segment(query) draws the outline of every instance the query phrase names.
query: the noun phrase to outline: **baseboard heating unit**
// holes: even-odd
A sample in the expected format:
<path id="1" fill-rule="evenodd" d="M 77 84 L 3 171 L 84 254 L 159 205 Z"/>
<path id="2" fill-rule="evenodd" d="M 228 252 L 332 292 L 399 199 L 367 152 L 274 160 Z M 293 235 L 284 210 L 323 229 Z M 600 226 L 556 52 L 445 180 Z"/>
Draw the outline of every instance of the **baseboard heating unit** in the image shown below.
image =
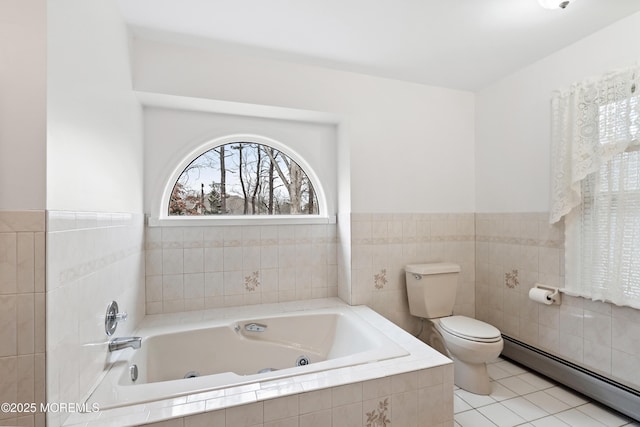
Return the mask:
<path id="1" fill-rule="evenodd" d="M 636 390 L 565 360 L 507 336 L 503 335 L 504 345 L 503 356 L 521 364 L 587 396 L 615 410 L 636 420 L 640 420 L 640 391 Z"/>

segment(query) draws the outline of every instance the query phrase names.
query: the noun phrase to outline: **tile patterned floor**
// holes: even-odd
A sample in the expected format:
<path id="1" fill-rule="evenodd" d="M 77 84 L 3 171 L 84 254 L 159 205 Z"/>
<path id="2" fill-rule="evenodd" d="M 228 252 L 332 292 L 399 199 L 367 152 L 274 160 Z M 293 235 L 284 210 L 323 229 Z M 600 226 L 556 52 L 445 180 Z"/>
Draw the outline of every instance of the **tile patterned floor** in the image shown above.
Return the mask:
<path id="1" fill-rule="evenodd" d="M 595 402 L 540 375 L 529 371 L 514 363 L 504 359 L 499 359 L 487 366 L 492 382 L 492 393 L 488 396 L 481 396 L 470 393 L 456 387 L 454 394 L 454 427 L 503 427 L 516 426 L 539 427 L 587 427 L 640 426 L 640 422 L 635 421 Z"/>

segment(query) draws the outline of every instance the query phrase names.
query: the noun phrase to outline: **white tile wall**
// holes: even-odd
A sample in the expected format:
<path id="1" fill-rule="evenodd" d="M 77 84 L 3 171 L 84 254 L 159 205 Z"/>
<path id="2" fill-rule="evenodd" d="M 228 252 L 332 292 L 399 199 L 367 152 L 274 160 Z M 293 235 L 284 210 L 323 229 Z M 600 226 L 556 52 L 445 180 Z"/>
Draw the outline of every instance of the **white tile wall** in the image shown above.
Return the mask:
<path id="1" fill-rule="evenodd" d="M 197 310 L 211 308 L 269 303 L 337 296 L 338 289 L 336 225 L 326 225 L 235 226 L 231 227 L 146 227 L 146 313 L 151 314 Z"/>
<path id="2" fill-rule="evenodd" d="M 456 314 L 475 315 L 475 223 L 473 214 L 351 214 L 350 221 L 351 245 L 346 252 L 338 240 L 336 225 L 305 225 L 218 227 L 146 227 L 146 313 L 150 314 L 338 296 L 352 304 L 366 304 L 406 330 L 415 332 L 418 320 L 408 314 L 403 266 L 410 263 L 447 261 L 456 262 L 463 266 L 455 309 Z M 350 258 L 347 272 L 338 273 L 339 257 Z"/>
<path id="3" fill-rule="evenodd" d="M 45 401 L 45 232 L 45 211 L 2 211 L 0 215 L 0 403 L 33 403 L 37 405 Z M 10 412 L 0 411 L 0 425 L 17 425 L 44 426 L 44 414 L 29 412 Z"/>
<path id="4" fill-rule="evenodd" d="M 476 214 L 476 317 L 497 326 L 503 333 L 588 368 L 610 378 L 636 388 L 640 388 L 640 373 L 636 368 L 640 362 L 640 311 L 615 305 L 562 295 L 562 305 L 545 306 L 528 300 L 528 291 L 536 282 L 561 287 L 564 282 L 564 257 L 563 253 L 564 235 L 562 226 L 549 226 L 547 213 L 508 213 L 504 214 Z M 517 271 L 518 285 L 513 287 L 507 286 L 506 275 Z"/>
<path id="5" fill-rule="evenodd" d="M 441 262 L 445 261 L 459 263 L 462 268 L 454 312 L 472 317 L 475 315 L 475 234 L 474 214 L 353 214 L 351 235 L 352 265 L 351 290 L 352 304 L 366 304 L 404 329 L 415 334 L 418 330 L 418 319 L 410 315 L 406 292 L 404 266 L 412 263 Z"/>
<path id="6" fill-rule="evenodd" d="M 143 214 L 72 212 L 48 211 L 47 219 L 47 402 L 82 402 L 108 364 L 107 337 L 104 330 L 104 318 L 107 306 L 113 300 L 117 300 L 121 311 L 128 312 L 129 320 L 120 324 L 114 336 L 125 336 L 131 333 L 144 315 L 144 285 Z M 58 426 L 69 414 L 50 412 L 47 416 L 47 426 Z"/>

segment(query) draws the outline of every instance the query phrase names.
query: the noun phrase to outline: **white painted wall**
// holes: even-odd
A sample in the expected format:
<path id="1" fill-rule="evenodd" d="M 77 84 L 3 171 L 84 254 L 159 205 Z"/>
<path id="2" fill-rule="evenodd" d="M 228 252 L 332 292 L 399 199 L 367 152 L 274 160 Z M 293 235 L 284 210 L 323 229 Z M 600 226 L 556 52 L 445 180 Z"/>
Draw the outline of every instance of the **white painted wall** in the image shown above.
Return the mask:
<path id="1" fill-rule="evenodd" d="M 141 108 L 132 91 L 128 31 L 115 5 L 110 1 L 57 0 L 49 3 L 47 98 L 48 115 L 47 142 L 47 209 L 58 210 L 121 212 L 142 212 L 143 198 L 143 153 Z"/>
<path id="2" fill-rule="evenodd" d="M 0 210 L 41 210 L 45 208 L 45 196 L 46 96 L 46 67 L 47 29 L 46 0 L 1 0 L 0 5 Z"/>
<path id="3" fill-rule="evenodd" d="M 337 207 L 336 148 L 336 125 L 244 116 L 207 112 L 148 107 L 144 109 L 145 136 L 145 211 L 155 218 L 159 216 L 161 198 L 167 185 L 173 187 L 175 180 L 169 183 L 169 174 L 184 159 L 194 160 L 191 153 L 210 141 L 231 135 L 250 134 L 269 138 L 284 145 L 292 150 L 308 163 L 319 179 L 327 195 L 333 195 L 327 202 L 327 214 L 335 216 Z"/>
<path id="4" fill-rule="evenodd" d="M 476 104 L 476 212 L 546 212 L 549 208 L 550 123 L 550 102 L 552 90 L 567 88 L 571 83 L 601 74 L 612 69 L 629 66 L 640 60 L 640 13 L 636 13 L 568 47 L 509 76 L 478 93 Z"/>
<path id="5" fill-rule="evenodd" d="M 143 168 L 142 109 L 132 90 L 128 31 L 112 0 L 57 0 L 48 2 L 47 141 L 47 304 L 47 398 L 49 402 L 82 402 L 96 380 L 101 377 L 110 360 L 101 316 L 111 300 L 117 301 L 122 311 L 128 312 L 129 320 L 114 336 L 129 335 L 144 316 L 144 265 Z M 54 427 L 62 424 L 69 414 L 49 412 L 46 424 Z"/>
<path id="6" fill-rule="evenodd" d="M 474 95 L 470 93 L 255 57 L 241 56 L 232 52 L 224 52 L 213 47 L 199 48 L 137 38 L 134 50 L 134 85 L 136 90 L 168 94 L 310 110 L 335 114 L 341 118 L 340 144 L 349 143 L 350 162 L 346 165 L 339 161 L 338 175 L 350 174 L 350 207 L 339 206 L 340 211 L 365 212 L 474 212 Z"/>

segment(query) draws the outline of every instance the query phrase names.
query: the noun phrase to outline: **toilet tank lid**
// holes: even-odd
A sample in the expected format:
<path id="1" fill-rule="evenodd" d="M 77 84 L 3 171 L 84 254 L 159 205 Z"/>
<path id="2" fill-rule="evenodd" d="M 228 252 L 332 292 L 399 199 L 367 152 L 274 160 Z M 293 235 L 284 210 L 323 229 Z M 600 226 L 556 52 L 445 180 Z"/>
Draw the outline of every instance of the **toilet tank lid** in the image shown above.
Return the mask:
<path id="1" fill-rule="evenodd" d="M 424 275 L 436 274 L 451 273 L 457 273 L 461 271 L 461 267 L 457 264 L 451 263 L 426 263 L 422 264 L 411 264 L 405 266 L 405 272 L 412 273 Z"/>

